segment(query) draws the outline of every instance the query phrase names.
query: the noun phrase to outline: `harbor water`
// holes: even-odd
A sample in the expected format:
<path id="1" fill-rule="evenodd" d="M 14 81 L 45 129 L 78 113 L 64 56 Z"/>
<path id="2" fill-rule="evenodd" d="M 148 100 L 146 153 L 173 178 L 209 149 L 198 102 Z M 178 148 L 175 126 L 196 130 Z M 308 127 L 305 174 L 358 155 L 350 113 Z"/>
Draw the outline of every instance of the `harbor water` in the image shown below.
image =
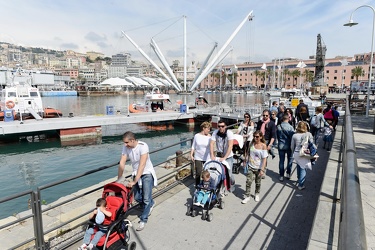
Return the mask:
<path id="1" fill-rule="evenodd" d="M 122 147 L 121 134 L 128 130 L 134 131 L 139 139 L 148 143 L 151 151 L 162 148 L 166 146 L 192 137 L 197 131 L 186 126 L 176 124 L 162 128 L 140 124 L 125 125 L 122 131 L 115 131 L 113 135 L 104 137 L 99 141 L 89 144 L 66 146 L 57 139 L 49 139 L 30 142 L 22 141 L 14 143 L 0 144 L 0 170 L 2 174 L 0 178 L 2 189 L 0 199 L 24 191 L 37 189 L 36 187 L 74 176 L 100 167 L 115 164 L 119 161 Z M 58 97 L 42 97 L 44 106 L 54 107 L 62 111 L 64 115 L 71 113 L 75 116 L 96 115 L 104 115 L 108 105 L 114 106 L 114 110 L 126 115 L 127 111 L 128 96 L 79 97 L 74 96 Z M 98 174 L 94 174 L 50 189 L 42 194 L 42 199 L 48 204 L 64 196 L 81 189 L 113 177 L 117 176 L 117 166 Z M 213 94 L 204 94 L 209 103 L 224 102 L 230 104 L 254 105 L 264 102 L 266 97 L 259 95 L 233 94 Z M 27 210 L 28 198 L 24 197 L 5 204 L 0 204 L 0 219 Z M 177 150 L 190 148 L 190 143 L 182 143 L 174 147 L 151 156 L 154 165 L 163 162 L 169 156 L 174 155 Z M 194 103 L 196 96 L 187 96 L 171 95 L 171 102 L 174 103 L 179 100 L 188 103 Z M 129 95 L 129 103 L 142 102 L 143 96 Z"/>

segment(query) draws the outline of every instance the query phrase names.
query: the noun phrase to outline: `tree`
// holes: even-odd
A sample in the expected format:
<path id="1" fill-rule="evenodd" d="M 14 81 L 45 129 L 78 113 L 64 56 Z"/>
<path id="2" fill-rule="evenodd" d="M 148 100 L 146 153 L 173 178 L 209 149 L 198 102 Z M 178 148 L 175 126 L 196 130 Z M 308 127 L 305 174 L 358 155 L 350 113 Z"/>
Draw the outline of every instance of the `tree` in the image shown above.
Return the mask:
<path id="1" fill-rule="evenodd" d="M 314 73 L 311 71 L 307 69 L 306 68 L 302 75 L 306 78 L 305 79 L 306 82 L 311 82 L 309 83 L 313 82 L 314 78 Z"/>
<path id="2" fill-rule="evenodd" d="M 283 76 L 284 84 L 284 88 L 286 84 L 287 75 L 288 77 L 290 75 L 290 73 L 289 69 L 285 68 L 284 68 L 283 72 L 284 78 Z"/>
<path id="3" fill-rule="evenodd" d="M 256 81 L 256 85 L 258 88 L 258 84 L 257 82 L 258 80 L 259 75 L 260 77 L 261 72 L 259 70 L 255 70 Z"/>
<path id="4" fill-rule="evenodd" d="M 356 81 L 358 81 L 359 76 L 364 76 L 365 74 L 365 73 L 364 69 L 360 66 L 357 66 L 351 70 L 352 76 L 356 78 Z"/>
<path id="5" fill-rule="evenodd" d="M 293 77 L 293 83 L 292 81 L 293 85 L 294 86 L 295 86 L 294 81 L 297 80 L 298 76 L 299 78 L 301 74 L 300 71 L 301 70 L 296 69 L 291 72 L 291 76 Z"/>

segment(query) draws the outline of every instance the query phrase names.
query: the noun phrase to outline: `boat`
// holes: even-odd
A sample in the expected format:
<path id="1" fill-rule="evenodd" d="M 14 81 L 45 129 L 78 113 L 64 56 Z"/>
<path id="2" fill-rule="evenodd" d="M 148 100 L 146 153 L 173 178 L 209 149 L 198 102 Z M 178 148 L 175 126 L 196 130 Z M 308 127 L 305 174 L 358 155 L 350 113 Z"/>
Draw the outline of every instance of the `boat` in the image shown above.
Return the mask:
<path id="1" fill-rule="evenodd" d="M 281 91 L 274 89 L 266 92 L 269 97 L 281 97 L 282 95 Z"/>
<path id="2" fill-rule="evenodd" d="M 0 105 L 1 110 L 0 113 L 0 120 L 10 121 L 14 119 L 27 119 L 34 118 L 38 120 L 45 118 L 52 118 L 61 117 L 62 115 L 61 111 L 50 107 L 44 108 L 39 90 L 31 85 L 31 76 L 28 72 L 24 72 L 20 67 L 14 72 L 12 72 L 11 82 L 7 83 L 4 89 L 1 90 Z"/>
<path id="3" fill-rule="evenodd" d="M 133 113 L 146 112 L 155 112 L 159 111 L 172 110 L 170 98 L 168 94 L 161 93 L 158 87 L 154 87 L 150 93 L 145 94 L 144 103 L 135 103 L 131 105 L 129 105 L 129 112 Z"/>
<path id="4" fill-rule="evenodd" d="M 320 106 L 322 105 L 320 101 L 313 100 L 308 96 L 305 93 L 302 89 L 292 88 L 294 89 L 287 89 L 283 88 L 282 90 L 281 88 L 281 96 L 279 101 L 285 103 L 283 104 L 287 107 L 294 108 L 299 104 L 299 100 L 303 100 L 303 101 L 308 107 L 310 116 L 313 116 L 315 113 L 315 108 Z"/>

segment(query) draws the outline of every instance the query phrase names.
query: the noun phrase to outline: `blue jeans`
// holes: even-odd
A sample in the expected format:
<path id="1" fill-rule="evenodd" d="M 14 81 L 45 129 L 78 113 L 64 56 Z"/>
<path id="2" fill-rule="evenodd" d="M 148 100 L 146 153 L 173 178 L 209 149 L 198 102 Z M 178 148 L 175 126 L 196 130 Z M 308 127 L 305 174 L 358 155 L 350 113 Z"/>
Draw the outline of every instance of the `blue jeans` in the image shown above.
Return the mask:
<path id="1" fill-rule="evenodd" d="M 199 203 L 204 204 L 202 205 L 206 204 L 207 201 L 209 197 L 210 192 L 208 191 L 201 190 L 197 192 L 196 198 L 196 202 Z"/>
<path id="2" fill-rule="evenodd" d="M 90 243 L 94 245 L 92 246 L 96 246 L 98 242 L 103 235 L 105 235 L 105 232 L 100 230 L 96 232 L 92 240 L 91 241 L 91 237 L 94 233 L 94 228 L 91 227 L 86 230 L 83 241 L 84 244 L 89 245 Z"/>
<path id="3" fill-rule="evenodd" d="M 284 170 L 285 155 L 287 155 L 287 167 L 286 172 L 287 174 L 291 174 L 293 158 L 292 151 L 291 149 L 285 150 L 280 150 L 280 149 L 278 150 L 279 156 L 279 172 L 280 176 L 284 176 L 285 168 Z"/>
<path id="4" fill-rule="evenodd" d="M 306 177 L 306 169 L 301 168 L 297 163 L 297 170 L 298 186 L 300 187 L 304 186 L 305 181 Z"/>
<path id="5" fill-rule="evenodd" d="M 142 184 L 141 188 L 138 183 L 134 186 L 134 199 L 142 205 L 144 205 L 144 209 L 140 217 L 140 221 L 146 223 L 148 223 L 147 222 L 151 207 L 155 204 L 152 198 L 152 189 L 154 185 L 154 180 L 152 175 L 150 174 L 146 174 L 141 176 Z"/>

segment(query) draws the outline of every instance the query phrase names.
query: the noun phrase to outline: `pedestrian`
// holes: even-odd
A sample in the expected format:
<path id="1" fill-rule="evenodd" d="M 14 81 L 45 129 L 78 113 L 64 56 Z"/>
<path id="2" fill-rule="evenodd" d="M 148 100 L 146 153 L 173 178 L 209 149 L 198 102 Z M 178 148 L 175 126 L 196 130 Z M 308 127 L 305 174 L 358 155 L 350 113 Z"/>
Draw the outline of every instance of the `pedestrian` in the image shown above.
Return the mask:
<path id="1" fill-rule="evenodd" d="M 157 185 L 157 180 L 155 171 L 149 155 L 149 149 L 148 145 L 144 142 L 137 140 L 134 133 L 128 130 L 123 136 L 123 140 L 124 144 L 120 161 L 118 169 L 118 181 L 122 178 L 124 172 L 126 160 L 129 158 L 131 162 L 133 172 L 132 173 L 133 180 L 126 184 L 130 188 L 134 187 L 134 198 L 140 205 L 143 209 L 140 219 L 138 228 L 135 230 L 139 231 L 143 230 L 153 209 L 155 205 L 152 196 L 152 191 L 153 187 Z"/>
<path id="2" fill-rule="evenodd" d="M 257 128 L 255 129 L 261 131 L 264 138 L 267 146 L 268 154 L 272 156 L 272 159 L 275 159 L 275 155 L 273 151 L 273 145 L 275 141 L 277 136 L 276 133 L 276 126 L 274 122 L 270 119 L 270 114 L 269 110 L 264 110 L 262 113 L 262 118 L 257 124 Z M 264 179 L 266 174 L 267 169 L 266 167 L 268 166 L 265 166 L 264 171 L 265 171 L 263 176 L 262 174 L 262 178 Z"/>
<path id="3" fill-rule="evenodd" d="M 333 129 L 332 129 L 329 127 L 324 127 L 323 131 L 324 137 L 323 135 L 324 146 L 323 144 L 323 149 L 327 149 L 328 153 L 330 151 L 332 146 L 333 140 Z M 331 124 L 331 121 L 326 121 L 330 124 Z"/>
<path id="4" fill-rule="evenodd" d="M 199 133 L 195 134 L 192 145 L 191 150 L 191 154 L 190 152 L 191 159 L 194 163 L 195 169 L 195 184 L 197 185 L 200 183 L 201 179 L 201 175 L 204 163 L 209 160 L 210 160 L 210 144 L 211 134 L 210 136 L 211 123 L 206 121 L 207 122 L 203 122 L 200 126 L 201 130 Z M 192 168 L 192 175 L 194 172 Z"/>
<path id="5" fill-rule="evenodd" d="M 310 131 L 314 138 L 314 144 L 318 146 L 318 140 L 320 131 L 322 127 L 322 122 L 324 125 L 324 126 L 332 128 L 332 126 L 328 124 L 324 117 L 322 113 L 322 109 L 323 110 L 321 106 L 315 108 L 315 114 L 310 120 Z"/>
<path id="6" fill-rule="evenodd" d="M 95 227 L 89 227 L 86 231 L 84 236 L 83 243 L 78 249 L 79 250 L 92 250 L 97 244 L 101 238 L 103 236 L 106 234 L 106 230 L 101 229 L 99 228 L 95 233 L 94 228 Z M 89 215 L 89 220 L 93 220 L 95 217 L 95 222 L 98 226 L 104 222 L 105 217 L 111 217 L 112 213 L 106 209 L 107 203 L 105 199 L 103 198 L 99 198 L 96 202 L 96 209 L 92 212 Z M 91 239 L 92 235 L 94 235 L 95 236 Z"/>
<path id="7" fill-rule="evenodd" d="M 280 104 L 279 107 L 277 115 L 277 121 L 278 121 L 276 125 L 282 124 L 281 123 L 283 120 L 283 118 L 282 118 L 285 113 L 285 106 Z"/>
<path id="8" fill-rule="evenodd" d="M 278 102 L 277 101 L 273 101 L 272 104 L 272 105 L 269 110 L 271 113 L 273 111 L 278 112 Z"/>
<path id="9" fill-rule="evenodd" d="M 244 162 L 246 165 L 246 160 L 247 155 L 246 152 L 248 151 L 249 145 L 252 140 L 252 138 L 254 130 L 254 123 L 251 119 L 251 115 L 250 114 L 246 112 L 244 115 L 244 121 L 240 123 L 237 133 L 238 134 L 242 135 L 244 139 L 244 144 L 243 149 L 244 155 Z"/>
<path id="10" fill-rule="evenodd" d="M 295 116 L 297 119 L 297 121 L 306 121 L 310 118 L 308 106 L 304 103 L 303 99 L 300 99 L 299 104 L 296 108 L 295 115 Z"/>
<path id="11" fill-rule="evenodd" d="M 287 165 L 285 178 L 290 180 L 291 174 L 293 159 L 293 157 L 291 147 L 291 141 L 294 134 L 294 130 L 293 128 L 289 123 L 289 117 L 286 113 L 283 117 L 283 122 L 279 125 L 277 127 L 278 150 L 279 156 L 279 176 L 280 174 L 279 180 L 282 181 L 284 180 L 284 175 L 285 171 L 284 166 L 285 160 L 285 156 L 287 156 Z"/>
<path id="12" fill-rule="evenodd" d="M 276 126 L 278 124 L 278 120 L 277 113 L 279 112 L 275 111 L 272 111 L 271 114 L 271 119 L 275 124 Z"/>
<path id="13" fill-rule="evenodd" d="M 253 181 L 255 180 L 255 194 L 254 199 L 257 203 L 260 199 L 259 194 L 260 193 L 261 183 L 262 176 L 265 175 L 265 171 L 267 163 L 268 151 L 263 134 L 261 131 L 258 130 L 253 133 L 253 139 L 250 145 L 249 159 L 247 167 L 248 167 L 246 177 L 246 183 L 245 198 L 240 202 L 245 205 L 251 198 L 251 186 Z"/>
<path id="14" fill-rule="evenodd" d="M 310 158 L 303 156 L 300 155 L 300 150 L 302 147 L 302 143 L 306 136 L 307 138 L 308 136 L 308 141 L 313 144 L 313 137 L 310 132 L 308 132 L 307 128 L 307 124 L 304 122 L 300 122 L 297 124 L 296 133 L 293 135 L 291 143 L 291 148 L 293 153 L 293 157 L 297 164 L 298 189 L 301 190 L 305 189 L 306 172 L 306 168 L 311 168 L 311 163 Z"/>
<path id="15" fill-rule="evenodd" d="M 233 165 L 233 151 L 232 153 L 233 146 L 234 136 L 233 132 L 227 129 L 227 123 L 223 120 L 218 120 L 218 129 L 214 130 L 213 135 L 212 133 L 210 144 L 210 155 L 211 159 L 216 159 L 221 162 L 226 161 L 228 169 L 227 173 L 229 173 L 230 177 L 230 182 L 229 186 L 231 187 L 230 191 L 234 191 L 234 185 L 235 181 L 232 173 Z M 216 148 L 216 154 L 214 153 Z"/>
<path id="16" fill-rule="evenodd" d="M 289 119 L 288 121 L 291 126 L 292 124 L 292 126 L 295 130 L 296 126 L 296 120 L 293 114 L 293 112 L 291 108 L 287 108 L 285 111 L 286 114 L 288 115 Z"/>

